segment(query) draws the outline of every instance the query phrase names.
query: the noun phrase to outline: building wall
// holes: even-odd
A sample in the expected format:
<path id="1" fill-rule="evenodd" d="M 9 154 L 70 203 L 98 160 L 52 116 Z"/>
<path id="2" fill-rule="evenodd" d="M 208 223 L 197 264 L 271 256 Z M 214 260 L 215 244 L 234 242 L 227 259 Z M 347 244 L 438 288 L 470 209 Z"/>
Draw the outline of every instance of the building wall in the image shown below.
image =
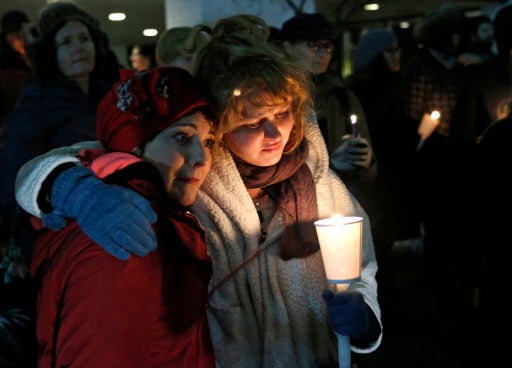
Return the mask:
<path id="1" fill-rule="evenodd" d="M 294 10 L 289 6 L 285 0 L 225 0 L 221 1 L 209 0 L 165 0 L 166 24 L 166 28 L 181 26 L 191 26 L 201 23 L 213 25 L 217 19 L 227 16 L 244 13 L 258 16 L 262 18 L 269 26 L 280 27 L 283 22 L 294 15 Z M 315 12 L 315 4 L 314 0 L 307 0 L 302 10 L 305 12 Z M 295 4 L 300 2 L 295 0 Z"/>

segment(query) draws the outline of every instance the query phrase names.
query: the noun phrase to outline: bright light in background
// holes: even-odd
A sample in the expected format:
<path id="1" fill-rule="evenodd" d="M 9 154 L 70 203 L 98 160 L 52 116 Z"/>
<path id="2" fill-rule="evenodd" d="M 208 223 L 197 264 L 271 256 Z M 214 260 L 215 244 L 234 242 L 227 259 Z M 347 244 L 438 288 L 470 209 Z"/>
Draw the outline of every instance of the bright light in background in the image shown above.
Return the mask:
<path id="1" fill-rule="evenodd" d="M 159 32 L 155 29 L 144 29 L 142 33 L 144 34 L 142 35 L 149 37 L 153 37 L 157 35 L 158 33 Z"/>
<path id="2" fill-rule="evenodd" d="M 369 3 L 364 5 L 364 9 L 368 11 L 375 11 L 379 9 L 379 4 L 375 3 Z"/>
<path id="3" fill-rule="evenodd" d="M 110 13 L 108 17 L 109 20 L 114 21 L 122 21 L 126 19 L 126 15 L 123 13 Z"/>
<path id="4" fill-rule="evenodd" d="M 402 29 L 406 29 L 410 27 L 410 23 L 407 21 L 403 21 L 399 23 L 399 27 Z"/>

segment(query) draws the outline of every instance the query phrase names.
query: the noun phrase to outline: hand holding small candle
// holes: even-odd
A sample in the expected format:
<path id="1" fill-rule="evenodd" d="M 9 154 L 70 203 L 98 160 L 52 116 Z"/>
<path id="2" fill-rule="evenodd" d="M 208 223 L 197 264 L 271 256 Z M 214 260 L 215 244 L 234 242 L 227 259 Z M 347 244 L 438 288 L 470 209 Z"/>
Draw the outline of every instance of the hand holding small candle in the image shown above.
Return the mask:
<path id="1" fill-rule="evenodd" d="M 425 113 L 418 127 L 417 131 L 420 136 L 420 140 L 417 147 L 417 151 L 419 151 L 423 145 L 425 141 L 434 131 L 440 123 L 440 115 L 439 111 L 435 110 L 429 114 Z"/>
<path id="2" fill-rule="evenodd" d="M 360 279 L 361 267 L 362 225 L 362 217 L 349 217 L 335 216 L 333 217 L 316 221 L 315 225 L 319 241 L 328 283 L 336 286 L 336 291 L 343 293 L 351 293 L 340 298 L 336 298 L 336 295 L 326 295 L 328 291 L 323 295 L 328 307 L 335 308 L 341 304 L 345 305 L 348 300 L 354 305 L 366 307 L 364 301 L 359 293 L 355 292 L 346 291 L 349 284 Z M 339 365 L 340 368 L 350 368 L 351 362 L 349 336 L 336 333 L 338 339 Z M 336 320 L 342 325 L 346 325 L 346 315 L 343 320 Z M 359 307 L 354 308 L 353 312 L 359 315 Z M 333 315 L 330 319 L 339 318 Z"/>

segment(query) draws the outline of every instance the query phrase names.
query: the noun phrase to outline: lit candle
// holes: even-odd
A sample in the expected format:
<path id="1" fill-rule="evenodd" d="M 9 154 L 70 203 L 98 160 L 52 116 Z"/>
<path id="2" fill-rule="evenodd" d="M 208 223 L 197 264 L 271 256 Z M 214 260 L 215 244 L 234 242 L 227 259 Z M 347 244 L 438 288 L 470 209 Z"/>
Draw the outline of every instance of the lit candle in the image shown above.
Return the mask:
<path id="1" fill-rule="evenodd" d="M 357 135 L 357 116 L 354 114 L 350 116 L 351 124 L 351 130 L 352 136 L 356 137 Z"/>
<path id="2" fill-rule="evenodd" d="M 439 111 L 434 110 L 429 114 L 425 113 L 421 121 L 417 131 L 420 136 L 420 140 L 418 143 L 416 150 L 419 151 L 422 147 L 427 138 L 432 134 L 439 124 L 441 115 Z"/>
<path id="3" fill-rule="evenodd" d="M 330 218 L 319 220 L 314 223 L 318 237 L 323 261 L 328 283 L 336 285 L 337 292 L 342 292 L 348 288 L 349 284 L 360 279 L 361 267 L 362 227 L 362 217 L 343 217 L 338 215 Z M 348 336 L 340 335 L 336 333 L 338 340 L 339 368 L 351 368 L 350 341 Z"/>
<path id="4" fill-rule="evenodd" d="M 439 111 L 435 110 L 430 114 L 431 119 L 434 120 L 438 120 L 440 118 L 440 114 Z"/>

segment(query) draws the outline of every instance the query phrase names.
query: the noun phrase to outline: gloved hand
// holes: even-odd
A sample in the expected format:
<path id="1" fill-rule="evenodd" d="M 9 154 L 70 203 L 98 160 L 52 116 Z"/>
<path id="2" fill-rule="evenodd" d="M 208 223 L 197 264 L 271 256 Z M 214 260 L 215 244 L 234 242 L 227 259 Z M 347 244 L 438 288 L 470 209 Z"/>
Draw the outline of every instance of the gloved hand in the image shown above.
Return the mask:
<path id="1" fill-rule="evenodd" d="M 363 297 L 359 292 L 348 290 L 334 294 L 330 289 L 324 289 L 322 296 L 327 306 L 327 313 L 330 325 L 338 334 L 350 336 L 352 338 L 359 339 L 363 338 L 368 331 L 369 325 L 369 316 L 367 307 Z"/>
<path id="2" fill-rule="evenodd" d="M 121 260 L 128 260 L 130 252 L 142 257 L 157 248 L 156 236 L 150 225 L 156 221 L 157 217 L 149 202 L 135 191 L 120 186 L 107 184 L 97 178 L 92 170 L 81 166 L 77 166 L 61 173 L 54 182 L 52 189 L 51 203 L 54 209 L 52 213 L 42 216 L 43 224 L 51 229 L 60 230 L 65 224 L 64 218 L 74 218 L 85 233 L 111 254 Z"/>
<path id="3" fill-rule="evenodd" d="M 353 170 L 358 167 L 367 169 L 370 166 L 372 158 L 372 151 L 367 139 L 362 137 L 354 137 L 348 134 L 343 136 L 341 145 L 332 152 L 330 160 L 331 164 L 337 169 L 341 171 L 346 171 Z"/>

